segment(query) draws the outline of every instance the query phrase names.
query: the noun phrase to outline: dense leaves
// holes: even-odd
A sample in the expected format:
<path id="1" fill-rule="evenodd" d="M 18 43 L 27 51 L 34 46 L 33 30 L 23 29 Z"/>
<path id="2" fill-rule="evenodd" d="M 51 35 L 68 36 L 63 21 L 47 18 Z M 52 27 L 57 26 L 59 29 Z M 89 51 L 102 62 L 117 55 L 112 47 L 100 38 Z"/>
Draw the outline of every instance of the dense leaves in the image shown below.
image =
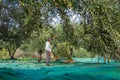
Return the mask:
<path id="1" fill-rule="evenodd" d="M 69 55 L 71 47 L 76 49 L 80 49 L 80 47 L 81 47 L 90 51 L 93 53 L 97 54 L 102 56 L 107 53 L 111 55 L 111 58 L 119 60 L 120 58 L 120 13 L 120 1 L 118 0 L 66 0 L 20 0 L 16 0 L 4 2 L 4 0 L 0 2 L 1 6 L 0 7 L 1 14 L 0 17 L 0 32 L 1 42 L 4 42 L 9 44 L 10 45 L 16 46 L 16 48 L 20 47 L 22 44 L 21 48 L 24 49 L 27 47 L 30 51 L 35 51 L 41 48 L 44 52 L 44 45 L 47 38 L 48 37 L 52 37 L 53 51 L 56 55 L 60 55 L 63 57 L 61 54 L 65 53 L 64 58 L 68 53 Z M 76 14 L 82 17 L 82 19 L 79 19 L 79 25 L 74 23 L 75 22 L 71 22 L 71 14 Z M 51 22 L 52 18 L 56 18 L 56 15 L 59 15 L 59 27 L 53 27 L 56 25 L 50 25 L 52 21 Z M 10 4 L 9 6 L 7 5 Z"/>

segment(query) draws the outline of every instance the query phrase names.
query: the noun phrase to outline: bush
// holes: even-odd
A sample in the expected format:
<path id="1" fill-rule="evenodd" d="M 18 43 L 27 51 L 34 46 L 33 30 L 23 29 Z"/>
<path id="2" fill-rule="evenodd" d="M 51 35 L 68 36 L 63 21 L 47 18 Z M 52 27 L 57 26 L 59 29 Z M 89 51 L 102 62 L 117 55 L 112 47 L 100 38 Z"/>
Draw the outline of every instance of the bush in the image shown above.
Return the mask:
<path id="1" fill-rule="evenodd" d="M 80 49 L 74 49 L 73 52 L 73 57 L 85 58 L 86 57 L 92 57 L 94 55 L 92 53 L 87 51 L 87 50 L 83 48 L 78 48 Z"/>
<path id="2" fill-rule="evenodd" d="M 0 50 L 0 59 L 5 59 L 9 58 L 9 55 L 6 49 L 5 50 L 4 48 Z"/>
<path id="3" fill-rule="evenodd" d="M 70 52 L 69 43 L 67 42 L 60 42 L 62 43 L 58 43 L 56 48 L 54 50 L 55 55 L 56 55 L 63 58 L 68 58 L 66 59 L 71 58 L 70 53 L 69 55 Z"/>

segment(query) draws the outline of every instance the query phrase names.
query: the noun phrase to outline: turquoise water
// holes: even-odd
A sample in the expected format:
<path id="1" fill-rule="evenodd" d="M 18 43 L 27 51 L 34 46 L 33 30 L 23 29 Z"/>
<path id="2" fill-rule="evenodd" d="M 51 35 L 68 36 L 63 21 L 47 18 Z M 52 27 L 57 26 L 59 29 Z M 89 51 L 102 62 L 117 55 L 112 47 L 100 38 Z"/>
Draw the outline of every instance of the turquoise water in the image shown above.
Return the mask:
<path id="1" fill-rule="evenodd" d="M 117 63 L 113 61 L 109 64 L 103 64 L 103 60 L 101 57 L 100 62 L 100 64 L 96 64 L 97 60 L 96 58 L 74 58 L 75 62 L 72 64 L 67 64 L 60 62 L 56 62 L 52 61 L 51 64 L 51 66 L 46 66 L 45 61 L 42 61 L 42 63 L 38 63 L 36 60 L 22 61 L 17 61 L 19 60 L 14 61 L 10 60 L 11 61 L 1 60 L 0 63 L 0 80 L 120 80 L 120 63 Z"/>

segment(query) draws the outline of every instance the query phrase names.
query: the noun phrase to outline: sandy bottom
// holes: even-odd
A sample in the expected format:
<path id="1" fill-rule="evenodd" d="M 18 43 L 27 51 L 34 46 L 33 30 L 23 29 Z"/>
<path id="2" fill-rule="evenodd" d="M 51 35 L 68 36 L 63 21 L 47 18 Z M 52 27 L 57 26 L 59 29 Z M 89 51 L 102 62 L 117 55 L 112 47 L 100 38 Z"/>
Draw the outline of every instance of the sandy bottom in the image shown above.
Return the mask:
<path id="1" fill-rule="evenodd" d="M 4 60 L 0 60 L 0 80 L 120 80 L 120 63 L 113 62 L 113 61 L 109 64 L 105 64 L 101 63 L 103 62 L 102 58 L 100 61 L 100 64 L 96 64 L 97 59 L 93 58 L 74 58 L 75 62 L 71 64 L 65 64 L 61 62 L 56 62 L 52 61 L 51 64 L 51 66 L 46 66 L 45 61 L 43 61 L 40 63 L 39 64 L 36 60 L 22 61 L 14 61 L 10 60 L 8 61 Z"/>

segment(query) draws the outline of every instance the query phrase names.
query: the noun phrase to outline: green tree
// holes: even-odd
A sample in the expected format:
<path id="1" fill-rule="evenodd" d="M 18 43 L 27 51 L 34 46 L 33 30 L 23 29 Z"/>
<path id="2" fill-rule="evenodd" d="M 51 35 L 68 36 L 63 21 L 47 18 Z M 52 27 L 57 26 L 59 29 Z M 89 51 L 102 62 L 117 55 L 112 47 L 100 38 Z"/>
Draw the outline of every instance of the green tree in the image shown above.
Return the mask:
<path id="1" fill-rule="evenodd" d="M 18 12 L 18 8 L 16 7 L 15 6 L 13 2 L 15 2 L 17 5 L 17 2 L 15 1 L 11 2 L 7 1 L 5 3 L 3 0 L 1 4 L 3 5 L 1 8 L 0 13 L 1 11 L 0 15 L 1 19 L 0 20 L 1 23 L 0 28 L 0 34 L 1 40 L 0 38 L 1 43 L 0 47 L 7 49 L 9 53 L 11 59 L 14 59 L 14 55 L 17 48 L 19 47 L 22 40 L 20 39 L 21 37 L 20 30 L 18 26 L 19 24 L 17 20 L 14 18 L 16 17 Z"/>

